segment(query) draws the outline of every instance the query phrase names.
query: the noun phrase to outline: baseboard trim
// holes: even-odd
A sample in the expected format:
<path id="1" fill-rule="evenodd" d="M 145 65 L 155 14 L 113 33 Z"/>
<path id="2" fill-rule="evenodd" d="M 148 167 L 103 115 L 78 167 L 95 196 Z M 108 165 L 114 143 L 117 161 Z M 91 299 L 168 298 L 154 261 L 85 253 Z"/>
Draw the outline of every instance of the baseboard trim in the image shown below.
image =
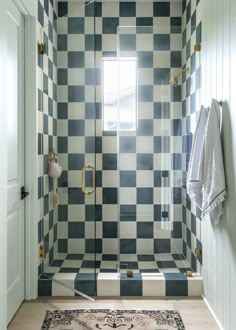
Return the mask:
<path id="1" fill-rule="evenodd" d="M 209 310 L 216 322 L 220 330 L 224 330 L 224 329 L 217 317 L 210 305 L 209 303 L 203 294 L 201 295 L 203 300 L 207 306 Z"/>

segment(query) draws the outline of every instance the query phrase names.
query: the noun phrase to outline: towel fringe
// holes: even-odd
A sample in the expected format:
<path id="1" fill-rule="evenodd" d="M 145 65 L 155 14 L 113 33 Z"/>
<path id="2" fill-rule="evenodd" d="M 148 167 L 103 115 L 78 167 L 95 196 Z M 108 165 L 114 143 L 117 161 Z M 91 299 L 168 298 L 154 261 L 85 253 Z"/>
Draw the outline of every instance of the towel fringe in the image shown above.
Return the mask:
<path id="1" fill-rule="evenodd" d="M 226 190 L 224 190 L 214 201 L 213 203 L 212 203 L 201 213 L 202 217 L 206 216 L 207 214 L 214 215 L 214 212 L 218 206 L 218 210 L 213 220 L 215 224 L 218 224 L 222 215 L 223 215 L 223 208 L 222 203 L 225 199 L 226 195 Z"/>

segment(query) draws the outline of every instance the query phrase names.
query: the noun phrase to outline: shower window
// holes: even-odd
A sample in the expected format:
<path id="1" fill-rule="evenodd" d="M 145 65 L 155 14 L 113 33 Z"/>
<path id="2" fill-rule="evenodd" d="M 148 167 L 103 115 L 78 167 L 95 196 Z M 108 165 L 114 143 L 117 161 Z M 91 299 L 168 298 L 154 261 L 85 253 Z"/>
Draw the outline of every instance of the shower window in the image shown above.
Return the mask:
<path id="1" fill-rule="evenodd" d="M 132 57 L 127 58 L 122 58 L 118 62 L 116 58 L 107 58 L 103 59 L 103 127 L 104 131 L 116 131 L 117 129 L 127 131 L 136 131 L 137 121 L 137 59 Z"/>

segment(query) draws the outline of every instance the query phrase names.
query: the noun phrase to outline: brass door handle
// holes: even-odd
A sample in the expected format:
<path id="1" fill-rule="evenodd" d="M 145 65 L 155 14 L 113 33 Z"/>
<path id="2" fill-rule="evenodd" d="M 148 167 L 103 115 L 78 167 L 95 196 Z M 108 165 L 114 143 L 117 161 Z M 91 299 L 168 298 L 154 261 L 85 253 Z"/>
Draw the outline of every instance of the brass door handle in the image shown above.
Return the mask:
<path id="1" fill-rule="evenodd" d="M 87 195 L 91 195 L 95 190 L 95 167 L 93 165 L 87 164 L 88 165 L 84 165 L 82 169 L 82 189 L 83 193 Z M 92 185 L 91 189 L 86 190 L 85 174 L 86 170 L 88 170 L 92 171 Z"/>

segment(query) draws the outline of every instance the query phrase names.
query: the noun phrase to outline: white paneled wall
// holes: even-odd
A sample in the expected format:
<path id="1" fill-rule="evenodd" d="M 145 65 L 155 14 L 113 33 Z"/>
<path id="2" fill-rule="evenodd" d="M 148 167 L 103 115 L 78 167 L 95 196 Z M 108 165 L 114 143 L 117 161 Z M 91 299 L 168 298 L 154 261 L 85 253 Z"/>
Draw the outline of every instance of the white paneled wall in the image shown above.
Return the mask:
<path id="1" fill-rule="evenodd" d="M 222 117 L 223 119 L 222 132 L 227 188 L 227 199 L 225 203 L 225 214 L 220 225 L 214 226 L 208 218 L 202 221 L 203 264 L 204 294 L 206 299 L 220 323 L 225 330 L 232 330 L 236 329 L 236 0 L 201 0 L 202 4 L 202 49 L 201 54 L 203 71 L 202 103 L 209 106 L 212 97 L 223 101 Z"/>

